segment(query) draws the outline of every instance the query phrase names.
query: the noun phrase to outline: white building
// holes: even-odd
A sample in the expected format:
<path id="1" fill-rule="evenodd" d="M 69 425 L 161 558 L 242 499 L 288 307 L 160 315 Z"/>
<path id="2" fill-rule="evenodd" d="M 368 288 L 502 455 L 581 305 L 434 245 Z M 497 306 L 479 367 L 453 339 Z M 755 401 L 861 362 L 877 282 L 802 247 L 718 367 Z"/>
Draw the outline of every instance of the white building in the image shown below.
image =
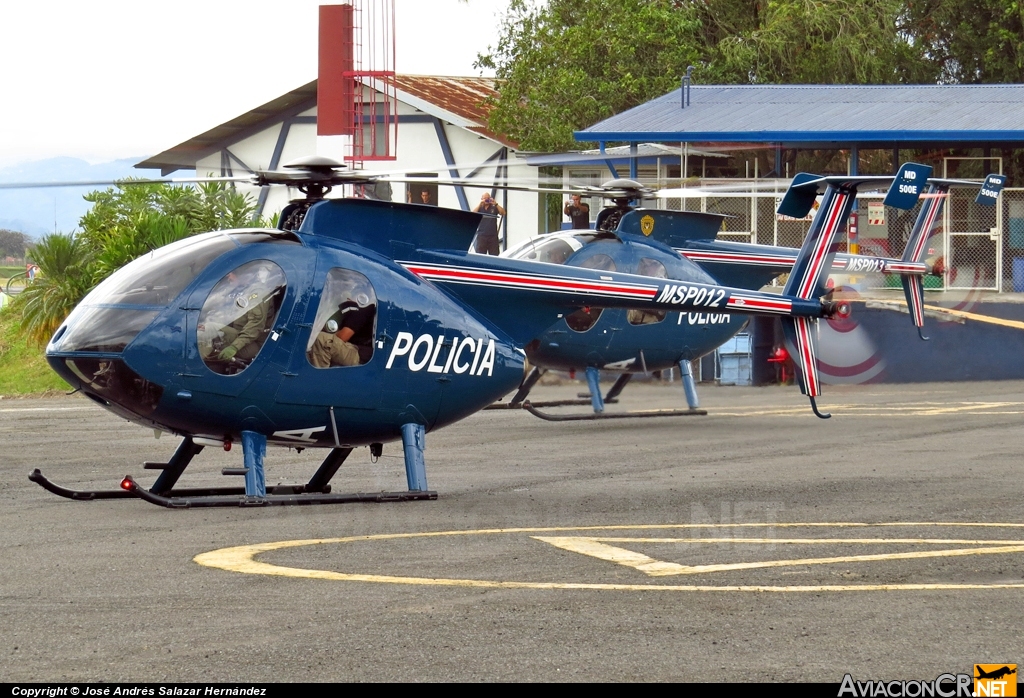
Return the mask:
<path id="1" fill-rule="evenodd" d="M 395 160 L 365 160 L 363 170 L 424 174 L 424 184 L 394 184 L 392 198 L 396 201 L 420 201 L 421 191 L 428 192 L 430 203 L 470 211 L 498 178 L 536 183 L 538 168 L 526 164 L 515 143 L 487 129 L 487 98 L 496 95 L 493 78 L 398 75 L 396 81 L 398 121 Z M 316 80 L 135 165 L 147 169 L 159 168 L 164 176 L 179 169 L 195 170 L 197 175 L 237 175 L 260 170 L 275 170 L 298 158 L 319 154 L 340 159 L 334 152 L 323 152 L 325 140 L 317 137 L 317 84 Z M 501 230 L 509 247 L 537 233 L 541 212 L 537 193 L 498 191 L 494 196 L 508 213 Z M 300 196 L 295 189 L 239 186 L 242 191 L 250 191 L 258 201 L 261 213 L 268 216 L 281 210 L 289 199 Z M 448 186 L 436 184 L 459 179 L 471 179 L 480 186 Z M 379 92 L 363 85 L 363 102 L 379 100 Z M 331 196 L 344 195 L 336 190 Z"/>

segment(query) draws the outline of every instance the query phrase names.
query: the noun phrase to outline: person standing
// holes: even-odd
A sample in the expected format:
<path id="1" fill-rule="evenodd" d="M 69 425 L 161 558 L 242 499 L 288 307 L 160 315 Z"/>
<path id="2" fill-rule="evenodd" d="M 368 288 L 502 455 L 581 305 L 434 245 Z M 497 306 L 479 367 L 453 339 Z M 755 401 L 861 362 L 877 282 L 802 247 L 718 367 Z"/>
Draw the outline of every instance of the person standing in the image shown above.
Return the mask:
<path id="1" fill-rule="evenodd" d="M 589 205 L 581 202 L 581 196 L 577 194 L 572 194 L 570 202 L 565 203 L 564 214 L 571 219 L 571 225 L 573 229 L 589 229 L 590 226 L 589 217 L 590 212 Z"/>
<path id="2" fill-rule="evenodd" d="M 475 242 L 475 251 L 481 254 L 500 255 L 500 250 L 498 231 L 499 224 L 498 216 L 506 216 L 506 210 L 495 201 L 490 193 L 484 193 L 481 197 L 481 202 L 472 210 L 484 215 L 478 227 Z"/>

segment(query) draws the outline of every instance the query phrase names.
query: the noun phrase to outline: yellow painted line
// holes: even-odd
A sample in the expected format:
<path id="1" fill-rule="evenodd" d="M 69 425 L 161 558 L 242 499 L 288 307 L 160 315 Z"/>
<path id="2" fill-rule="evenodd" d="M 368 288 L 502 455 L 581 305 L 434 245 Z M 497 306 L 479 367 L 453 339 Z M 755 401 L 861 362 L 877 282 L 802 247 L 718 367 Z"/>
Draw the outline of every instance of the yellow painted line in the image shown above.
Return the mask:
<path id="1" fill-rule="evenodd" d="M 1015 545 L 981 547 L 895 553 L 793 559 L 689 566 L 657 560 L 636 552 L 608 545 L 594 538 L 582 537 L 546 537 L 534 536 L 534 538 L 565 550 L 582 554 L 633 568 L 652 576 L 665 576 L 808 565 L 863 562 L 990 554 L 1006 554 L 1024 551 L 1024 541 L 1015 541 Z M 840 539 L 829 541 L 834 544 L 846 542 Z M 620 541 L 641 542 L 630 539 L 619 539 Z M 890 542 L 882 539 L 878 543 Z"/>
<path id="2" fill-rule="evenodd" d="M 946 314 L 951 316 L 1018 329 L 1024 329 L 1024 322 L 1004 319 L 992 316 L 984 315 L 932 305 L 925 304 L 922 308 L 941 314 Z M 870 301 L 884 304 L 899 305 L 897 306 L 907 307 L 906 301 L 891 299 L 893 300 L 875 301 Z"/>
<path id="3" fill-rule="evenodd" d="M 925 304 L 924 309 L 967 319 L 1018 329 L 1024 329 L 1024 322 L 1005 319 L 963 311 L 934 306 Z M 905 301 L 900 304 L 905 306 Z"/>
<path id="4" fill-rule="evenodd" d="M 850 417 L 900 417 L 963 413 L 991 415 L 998 414 L 1024 414 L 1024 402 L 984 402 L 954 403 L 928 402 L 926 403 L 901 403 L 889 405 L 841 404 L 829 404 L 829 408 Z M 778 408 L 729 408 L 721 410 L 710 407 L 709 417 L 777 416 L 806 416 L 810 414 L 805 406 Z M 1008 407 L 1021 407 L 1017 410 L 1007 410 Z"/>
<path id="5" fill-rule="evenodd" d="M 259 554 L 296 547 L 375 541 L 521 533 L 547 533 L 596 531 L 772 528 L 870 528 L 901 527 L 1024 528 L 1024 523 L 949 522 L 815 523 L 751 524 L 666 524 L 486 529 L 367 535 L 324 539 L 311 539 L 284 541 L 226 548 L 198 555 L 193 559 L 200 565 L 234 572 L 309 579 L 449 587 L 551 590 L 680 591 L 794 592 L 1024 589 L 1024 583 L 978 584 L 963 584 L 953 583 L 777 586 L 773 585 L 683 585 L 505 581 L 344 573 L 322 570 L 286 567 L 260 562 L 254 559 Z M 989 554 L 1024 551 L 1024 542 L 1012 540 L 1013 545 L 972 548 L 953 551 L 956 555 Z M 981 540 L 977 545 L 988 545 L 1005 542 Z M 925 557 L 942 551 L 922 551 Z M 827 541 L 835 543 L 844 541 L 837 539 Z M 893 542 L 878 538 L 880 543 Z M 851 556 L 864 558 L 876 556 Z M 765 539 L 774 542 L 778 539 Z"/>
<path id="6" fill-rule="evenodd" d="M 770 544 L 791 545 L 846 544 L 949 545 L 1024 545 L 1024 540 L 1016 539 L 1007 540 L 991 539 L 941 539 L 919 538 L 785 538 L 716 537 L 700 538 L 651 538 L 588 536 L 585 539 L 607 543 L 613 542 L 624 543 L 664 543 L 681 544 L 685 543 L 706 544 L 756 544 L 761 545 Z M 759 524 L 764 528 L 769 524 Z"/>

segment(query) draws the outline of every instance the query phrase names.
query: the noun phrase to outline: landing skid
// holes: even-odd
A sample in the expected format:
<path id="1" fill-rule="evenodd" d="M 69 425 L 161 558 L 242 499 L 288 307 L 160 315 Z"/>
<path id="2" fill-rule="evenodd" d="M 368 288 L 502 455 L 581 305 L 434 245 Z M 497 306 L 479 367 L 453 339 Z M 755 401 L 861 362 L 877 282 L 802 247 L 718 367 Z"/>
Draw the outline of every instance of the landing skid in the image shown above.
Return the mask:
<path id="1" fill-rule="evenodd" d="M 173 508 L 273 506 L 437 500 L 437 492 L 427 489 L 423 459 L 424 443 L 424 428 L 417 424 L 403 425 L 403 442 L 409 491 L 332 494 L 329 482 L 352 451 L 350 447 L 334 447 L 307 484 L 264 485 L 263 460 L 266 443 L 264 436 L 243 431 L 243 447 L 246 464 L 245 468 L 224 468 L 224 475 L 245 475 L 246 487 L 194 488 L 173 488 L 193 457 L 204 449 L 187 436 L 167 463 L 145 463 L 144 468 L 163 471 L 151 488 L 143 488 L 129 475 L 120 482 L 120 489 L 106 490 L 74 490 L 53 483 L 37 468 L 30 473 L 29 479 L 52 493 L 65 498 L 80 501 L 107 499 L 141 499 L 156 505 Z M 378 456 L 381 451 L 371 448 L 371 452 Z"/>
<path id="2" fill-rule="evenodd" d="M 290 490 L 293 486 L 279 486 L 268 490 L 264 497 L 250 497 L 245 495 L 244 489 L 231 495 L 218 496 L 214 495 L 186 496 L 163 496 L 155 494 L 141 487 L 129 476 L 122 483 L 130 495 L 138 497 L 151 503 L 169 508 L 275 506 L 332 504 L 362 502 L 374 502 L 378 503 L 402 501 L 437 500 L 437 491 L 418 491 L 338 494 L 320 493 L 302 493 L 304 486 L 300 485 L 293 487 L 299 491 L 292 494 L 279 494 L 280 490 Z"/>
<path id="3" fill-rule="evenodd" d="M 560 415 L 543 412 L 530 403 L 525 401 L 522 406 L 525 410 L 538 417 L 545 420 L 558 422 L 567 421 L 587 421 L 638 418 L 687 416 L 700 416 L 707 415 L 707 411 L 703 409 L 669 410 L 652 410 L 615 413 L 596 412 Z"/>
<path id="4" fill-rule="evenodd" d="M 544 401 L 529 403 L 536 407 L 549 407 L 572 406 L 591 405 L 591 401 L 588 394 L 581 394 L 587 399 L 571 399 L 548 401 Z M 509 409 L 524 409 L 527 403 L 523 402 L 514 403 L 510 402 L 508 403 L 494 403 L 484 408 L 486 410 Z M 603 401 L 607 404 L 614 404 L 618 403 L 618 399 L 612 399 Z"/>
<path id="5" fill-rule="evenodd" d="M 29 476 L 30 481 L 35 482 L 45 489 L 59 496 L 74 500 L 83 501 L 106 499 L 136 498 L 142 496 L 127 489 L 103 490 L 74 490 L 60 486 L 46 478 L 39 469 L 34 469 Z M 173 498 L 245 495 L 245 487 L 221 487 L 219 488 L 183 488 L 173 489 L 163 495 L 164 498 Z M 268 493 L 297 495 L 306 492 L 306 485 L 279 485 L 268 488 Z M 331 490 L 330 485 L 316 494 L 328 494 Z M 136 485 L 141 491 L 152 494 L 151 490 L 146 490 Z"/>

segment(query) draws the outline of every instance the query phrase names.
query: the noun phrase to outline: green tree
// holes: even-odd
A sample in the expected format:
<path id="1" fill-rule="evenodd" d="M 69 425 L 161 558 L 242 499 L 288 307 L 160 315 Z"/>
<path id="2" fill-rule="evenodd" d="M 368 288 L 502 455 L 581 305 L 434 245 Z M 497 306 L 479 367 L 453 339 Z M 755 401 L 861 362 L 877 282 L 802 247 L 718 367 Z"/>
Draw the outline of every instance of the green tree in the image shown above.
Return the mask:
<path id="1" fill-rule="evenodd" d="M 477 66 L 494 69 L 502 87 L 490 117 L 491 128 L 518 141 L 523 149 L 556 150 L 578 147 L 572 132 L 671 90 L 678 85 L 682 70 L 701 57 L 698 40 L 701 26 L 692 4 L 660 0 L 553 0 L 539 8 L 523 0 L 511 0 L 497 47 L 488 55 L 478 57 Z"/>
<path id="2" fill-rule="evenodd" d="M 44 343 L 88 291 L 119 268 L 138 257 L 160 247 L 197 233 L 213 230 L 269 224 L 256 218 L 256 204 L 248 197 L 221 183 L 204 184 L 198 187 L 157 184 L 134 184 L 127 180 L 114 187 L 89 193 L 84 197 L 94 205 L 80 220 L 81 231 L 76 235 L 53 234 L 44 238 L 31 250 L 31 257 L 40 266 L 41 276 L 17 298 L 16 306 L 21 326 L 36 343 Z"/>
<path id="3" fill-rule="evenodd" d="M 901 0 L 771 0 L 755 3 L 726 0 L 708 0 L 702 4 L 702 21 L 705 26 L 715 26 L 716 30 L 706 35 L 709 40 L 704 47 L 705 62 L 699 77 L 709 82 L 779 84 L 879 84 L 912 83 L 934 80 L 934 70 L 924 59 L 924 47 L 914 38 L 905 2 Z M 745 8 L 748 12 L 724 27 L 718 19 L 730 6 L 735 9 Z"/>
<path id="4" fill-rule="evenodd" d="M 256 215 L 256 204 L 248 197 L 222 183 L 204 183 L 197 187 L 156 184 L 134 184 L 128 179 L 114 188 L 92 192 L 84 197 L 95 205 L 80 219 L 81 235 L 94 260 L 92 271 L 97 283 L 117 269 L 139 256 L 162 246 L 196 233 L 228 228 L 244 227 L 261 224 Z"/>
<path id="5" fill-rule="evenodd" d="M 706 83 L 881 83 L 934 81 L 935 67 L 924 60 L 926 48 L 913 36 L 914 24 L 905 0 L 553 0 L 539 7 L 524 0 L 512 0 L 496 47 L 476 64 L 494 70 L 501 86 L 490 117 L 490 127 L 517 140 L 524 149 L 557 150 L 581 146 L 572 137 L 573 132 L 675 89 L 688 65 L 695 65 L 694 81 Z"/>
<path id="6" fill-rule="evenodd" d="M 909 30 L 925 51 L 926 58 L 940 81 L 950 83 L 1024 83 L 1024 2 L 1016 0 L 914 0 L 907 3 Z"/>
<path id="7" fill-rule="evenodd" d="M 0 229 L 0 259 L 9 256 L 17 258 L 24 258 L 26 253 L 27 248 L 31 243 L 31 239 L 24 233 L 6 229 Z"/>

